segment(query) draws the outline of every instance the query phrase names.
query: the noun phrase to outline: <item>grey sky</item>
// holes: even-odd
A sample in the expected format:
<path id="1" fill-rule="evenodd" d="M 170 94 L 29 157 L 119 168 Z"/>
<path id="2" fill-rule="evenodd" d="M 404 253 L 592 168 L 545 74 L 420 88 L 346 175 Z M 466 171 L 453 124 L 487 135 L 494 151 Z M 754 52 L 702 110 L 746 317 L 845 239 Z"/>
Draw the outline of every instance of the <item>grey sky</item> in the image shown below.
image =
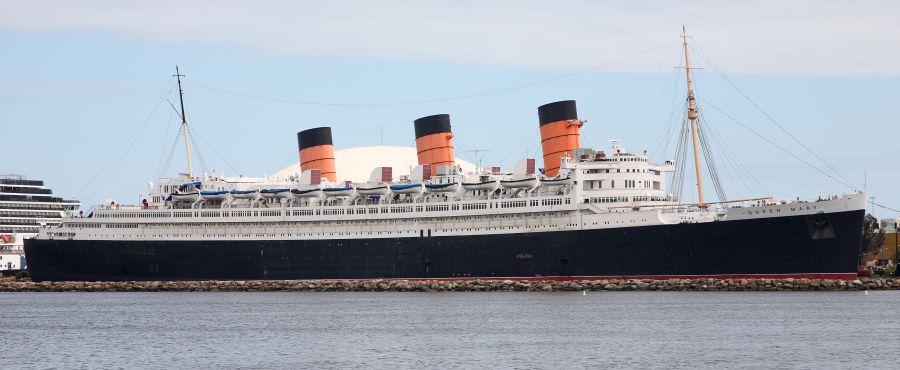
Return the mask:
<path id="1" fill-rule="evenodd" d="M 704 35 L 701 50 L 714 49 L 731 73 L 758 74 L 900 76 L 900 2 L 884 1 L 679 1 L 659 2 L 637 1 L 506 1 L 332 1 L 322 2 L 274 1 L 259 2 L 239 1 L 161 1 L 124 3 L 116 1 L 37 1 L 0 3 L 0 28 L 20 32 L 104 32 L 144 41 L 171 44 L 209 44 L 252 49 L 272 54 L 317 55 L 535 68 L 569 69 L 595 65 L 629 50 L 635 52 L 670 44 L 682 24 L 686 24 L 690 33 Z M 656 72 L 674 61 L 644 62 L 626 63 L 611 69 L 623 71 Z"/>

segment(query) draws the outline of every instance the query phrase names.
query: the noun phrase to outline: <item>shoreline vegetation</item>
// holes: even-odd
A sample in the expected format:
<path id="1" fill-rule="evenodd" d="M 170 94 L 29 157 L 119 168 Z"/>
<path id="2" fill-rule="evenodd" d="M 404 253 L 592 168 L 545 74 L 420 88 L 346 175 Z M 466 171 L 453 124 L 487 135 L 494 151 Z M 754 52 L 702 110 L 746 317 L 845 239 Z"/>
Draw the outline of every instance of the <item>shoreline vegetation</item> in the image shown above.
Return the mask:
<path id="1" fill-rule="evenodd" d="M 306 292 L 439 292 L 459 291 L 464 292 L 485 291 L 489 292 L 514 291 L 688 291 L 850 291 L 877 290 L 900 290 L 900 278 L 862 278 L 855 280 L 825 279 L 714 279 L 710 278 L 657 280 L 643 279 L 615 280 L 532 281 L 510 280 L 387 280 L 383 279 L 363 280 L 263 280 L 241 281 L 141 281 L 97 282 L 91 281 L 41 282 L 23 281 L 10 278 L 0 279 L 0 292 L 268 292 L 273 291 Z"/>

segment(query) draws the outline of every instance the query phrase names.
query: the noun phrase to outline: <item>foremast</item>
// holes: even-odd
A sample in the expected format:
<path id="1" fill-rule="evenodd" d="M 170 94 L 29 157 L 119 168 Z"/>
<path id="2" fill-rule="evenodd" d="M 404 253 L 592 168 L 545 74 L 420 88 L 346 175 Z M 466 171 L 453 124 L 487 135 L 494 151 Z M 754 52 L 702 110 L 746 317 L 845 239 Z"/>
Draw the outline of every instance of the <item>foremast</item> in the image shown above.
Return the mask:
<path id="1" fill-rule="evenodd" d="M 699 111 L 695 99 L 689 56 L 686 30 L 683 25 L 683 32 L 681 36 L 683 39 L 686 79 L 687 83 L 688 115 L 691 126 L 693 153 L 698 195 L 698 205 L 701 209 L 706 207 L 703 196 L 703 190 L 700 160 L 699 147 L 698 126 L 697 121 L 699 117 Z"/>
<path id="2" fill-rule="evenodd" d="M 188 168 L 188 177 L 193 178 L 192 164 L 190 146 L 190 138 L 188 124 L 186 120 L 183 98 L 183 89 L 182 89 L 180 77 L 184 77 L 180 73 L 179 67 L 176 64 L 176 76 L 179 90 L 179 94 L 180 106 L 181 110 L 180 115 L 182 119 L 181 130 L 184 134 L 184 139 L 186 152 L 186 156 Z"/>

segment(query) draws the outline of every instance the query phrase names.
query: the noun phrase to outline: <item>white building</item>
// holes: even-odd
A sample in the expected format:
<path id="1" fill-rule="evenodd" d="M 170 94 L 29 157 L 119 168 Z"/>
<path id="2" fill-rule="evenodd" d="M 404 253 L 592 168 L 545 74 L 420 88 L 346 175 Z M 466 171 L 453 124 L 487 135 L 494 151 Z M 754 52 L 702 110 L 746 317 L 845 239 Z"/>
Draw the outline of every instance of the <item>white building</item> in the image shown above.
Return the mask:
<path id="1" fill-rule="evenodd" d="M 900 223 L 900 219 L 889 219 L 885 218 L 880 220 L 880 224 L 879 227 L 887 233 L 893 233 L 897 232 L 898 226 Z"/>

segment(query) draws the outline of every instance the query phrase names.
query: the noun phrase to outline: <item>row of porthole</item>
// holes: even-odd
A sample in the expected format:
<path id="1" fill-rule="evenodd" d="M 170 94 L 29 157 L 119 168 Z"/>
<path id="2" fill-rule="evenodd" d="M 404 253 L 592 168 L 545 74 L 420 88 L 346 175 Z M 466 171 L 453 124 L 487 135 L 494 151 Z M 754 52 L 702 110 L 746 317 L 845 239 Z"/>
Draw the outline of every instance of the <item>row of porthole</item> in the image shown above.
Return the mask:
<path id="1" fill-rule="evenodd" d="M 277 235 L 271 234 L 217 234 L 213 235 L 207 234 L 198 235 L 204 238 L 213 237 L 275 237 L 279 236 L 283 237 L 287 236 L 291 237 L 296 236 L 331 236 L 369 235 L 374 235 L 411 234 L 415 234 L 415 231 L 378 231 L 380 232 L 356 233 L 336 233 L 332 232 L 328 233 L 321 233 L 281 234 Z M 523 226 L 507 226 L 509 227 L 475 228 L 474 231 L 487 230 L 504 230 L 521 229 Z M 197 235 L 175 235 L 153 234 L 149 237 L 161 238 L 164 237 L 168 238 L 173 237 L 177 238 L 182 237 L 192 237 Z M 463 229 L 440 229 L 435 232 L 444 232 L 463 231 Z M 134 237 L 147 236 L 138 234 L 136 235 L 113 235 L 111 236 L 130 237 Z M 543 225 L 539 226 L 534 226 L 534 228 L 552 228 L 555 226 L 549 225 Z M 466 230 L 473 231 L 472 228 Z M 90 236 L 99 236 L 91 234 Z M 526 228 L 531 228 L 531 225 Z"/>

